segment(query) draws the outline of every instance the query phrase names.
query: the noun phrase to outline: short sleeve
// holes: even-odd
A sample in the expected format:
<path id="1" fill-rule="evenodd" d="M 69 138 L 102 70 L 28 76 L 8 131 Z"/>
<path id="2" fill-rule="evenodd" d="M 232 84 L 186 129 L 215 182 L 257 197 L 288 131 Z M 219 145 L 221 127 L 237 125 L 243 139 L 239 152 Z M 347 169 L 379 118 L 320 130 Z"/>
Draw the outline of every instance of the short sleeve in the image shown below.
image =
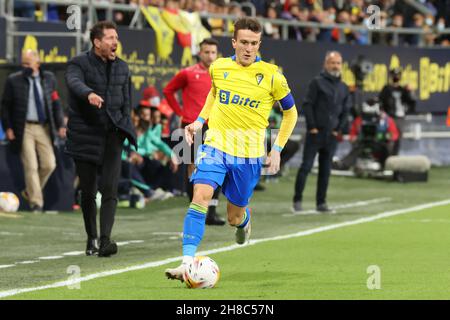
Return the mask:
<path id="1" fill-rule="evenodd" d="M 274 98 L 274 100 L 278 101 L 284 98 L 290 93 L 290 89 L 288 85 L 287 81 L 283 74 L 282 75 L 280 71 L 278 71 L 273 74 L 272 79 L 272 95 Z"/>
<path id="2" fill-rule="evenodd" d="M 215 87 L 214 76 L 214 69 L 215 65 L 216 64 L 212 63 L 209 68 L 209 73 L 211 80 L 211 90 L 212 88 L 213 92 L 215 92 L 216 86 Z"/>

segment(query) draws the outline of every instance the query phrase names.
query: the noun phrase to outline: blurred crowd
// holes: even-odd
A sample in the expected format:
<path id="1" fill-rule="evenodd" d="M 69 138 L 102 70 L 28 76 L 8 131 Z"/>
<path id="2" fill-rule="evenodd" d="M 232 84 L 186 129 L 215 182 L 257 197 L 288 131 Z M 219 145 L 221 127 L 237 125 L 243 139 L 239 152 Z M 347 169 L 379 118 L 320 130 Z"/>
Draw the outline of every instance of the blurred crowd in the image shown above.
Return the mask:
<path id="1" fill-rule="evenodd" d="M 371 14 L 367 10 L 370 5 L 377 5 L 380 9 L 380 27 L 407 28 L 413 28 L 425 31 L 423 39 L 417 34 L 403 34 L 394 39 L 393 33 L 375 33 L 371 43 L 387 45 L 417 45 L 430 46 L 439 45 L 450 46 L 450 35 L 443 35 L 439 33 L 442 29 L 450 28 L 450 0 L 418 0 L 417 2 L 428 10 L 429 14 L 423 14 L 403 1 L 387 0 L 377 0 L 373 1 L 361 0 L 227 0 L 93 0 L 99 3 L 108 3 L 113 2 L 132 6 L 149 5 L 172 10 L 185 10 L 191 12 L 222 14 L 238 16 L 255 14 L 260 17 L 305 22 L 318 22 L 328 28 L 306 27 L 289 27 L 288 33 L 289 39 L 301 41 L 316 41 L 343 42 L 361 44 L 367 44 L 369 35 L 367 30 L 357 31 L 347 28 L 343 29 L 333 28 L 333 24 L 342 24 L 350 26 L 361 26 L 373 22 L 370 18 Z M 43 11 L 39 6 L 25 0 L 15 0 L 15 15 L 43 20 Z M 226 20 L 218 18 L 203 18 L 202 23 L 214 35 L 221 35 L 233 28 Z M 55 21 L 66 20 L 66 7 L 48 4 L 46 21 Z M 282 30 L 278 23 L 268 22 L 264 24 L 264 36 L 275 39 L 281 38 Z M 129 25 L 133 16 L 133 12 L 113 11 L 113 20 L 120 25 Z M 106 18 L 106 10 L 97 9 L 97 14 L 100 21 Z"/>

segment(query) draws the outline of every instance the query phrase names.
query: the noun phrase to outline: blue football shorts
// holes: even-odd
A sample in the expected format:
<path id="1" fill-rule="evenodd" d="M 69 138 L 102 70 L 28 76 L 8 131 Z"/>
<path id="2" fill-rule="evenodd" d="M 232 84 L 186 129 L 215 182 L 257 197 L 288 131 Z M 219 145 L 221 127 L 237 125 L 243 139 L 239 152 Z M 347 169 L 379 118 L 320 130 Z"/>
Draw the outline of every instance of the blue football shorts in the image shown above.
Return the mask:
<path id="1" fill-rule="evenodd" d="M 212 186 L 215 190 L 218 186 L 222 186 L 222 191 L 226 198 L 233 204 L 240 207 L 247 206 L 252 195 L 254 189 L 260 178 L 263 158 L 244 158 L 232 156 L 211 146 L 202 144 L 198 149 L 196 163 L 196 168 L 190 180 L 193 184 L 207 184 Z"/>

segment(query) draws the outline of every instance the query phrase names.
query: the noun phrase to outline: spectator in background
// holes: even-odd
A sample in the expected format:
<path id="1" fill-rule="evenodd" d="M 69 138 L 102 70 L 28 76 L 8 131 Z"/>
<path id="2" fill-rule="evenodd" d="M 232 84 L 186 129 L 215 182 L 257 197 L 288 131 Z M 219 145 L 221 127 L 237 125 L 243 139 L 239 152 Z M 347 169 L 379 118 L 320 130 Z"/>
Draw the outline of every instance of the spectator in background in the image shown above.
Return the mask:
<path id="1" fill-rule="evenodd" d="M 450 26 L 450 0 L 439 0 L 437 4 L 437 20 L 442 22 L 442 26 L 449 28 Z"/>
<path id="2" fill-rule="evenodd" d="M 264 36 L 269 37 L 273 39 L 280 39 L 281 36 L 280 31 L 280 27 L 270 22 L 266 22 L 263 26 Z M 272 5 L 267 8 L 266 17 L 269 19 L 278 19 L 278 13 L 277 9 L 275 5 Z"/>
<path id="3" fill-rule="evenodd" d="M 214 35 L 222 35 L 225 30 L 226 25 L 224 20 L 220 18 L 209 18 L 207 19 L 208 25 L 207 29 Z M 210 0 L 209 4 L 208 5 L 208 11 L 209 13 L 218 14 L 225 14 L 226 12 L 226 8 L 225 1 L 223 0 Z"/>
<path id="4" fill-rule="evenodd" d="M 377 41 L 376 43 L 378 44 L 382 44 L 395 45 L 395 41 L 394 40 L 396 36 L 397 38 L 397 45 L 401 46 L 405 44 L 406 39 L 404 34 L 384 33 L 374 33 L 373 36 L 375 36 Z M 400 14 L 394 14 L 391 20 L 391 25 L 390 23 L 389 27 L 398 28 L 404 28 L 404 23 L 403 25 L 404 20 L 403 16 Z"/>
<path id="5" fill-rule="evenodd" d="M 290 5 L 288 11 L 284 11 L 281 15 L 282 18 L 291 21 L 298 21 L 298 17 L 300 13 L 300 9 L 299 5 L 295 4 L 291 4 L 293 5 Z M 288 29 L 288 39 L 291 39 L 299 41 L 303 40 L 303 37 L 299 26 L 289 26 Z"/>
<path id="6" fill-rule="evenodd" d="M 42 212 L 44 204 L 43 190 L 49 178 L 56 167 L 56 161 L 53 148 L 56 137 L 65 138 L 66 130 L 64 125 L 63 110 L 56 89 L 56 78 L 52 72 L 40 70 L 40 60 L 38 52 L 33 50 L 26 50 L 22 56 L 22 71 L 14 73 L 7 78 L 3 92 L 1 105 L 2 115 L 2 122 L 7 138 L 10 142 L 12 150 L 20 154 L 24 170 L 25 182 L 25 189 L 21 194 L 28 202 L 33 212 Z"/>
<path id="7" fill-rule="evenodd" d="M 155 198 L 156 195 L 159 200 L 162 193 L 164 199 L 174 196 L 171 192 L 173 189 L 173 175 L 178 169 L 178 160 L 168 145 L 161 140 L 161 124 L 152 125 L 152 109 L 157 109 L 150 106 L 147 101 L 142 100 L 134 112 L 134 121 L 136 130 L 138 150 L 136 150 L 133 146 L 129 146 L 127 139 L 124 144 L 126 152 L 122 154 L 122 160 L 126 159 L 130 164 L 130 168 L 131 178 L 144 184 L 140 187 L 147 199 Z M 147 190 L 145 186 L 151 187 Z M 170 166 L 165 166 L 166 162 Z"/>
<path id="8" fill-rule="evenodd" d="M 329 25 L 335 23 L 336 15 L 336 10 L 331 7 L 324 11 L 316 10 L 312 12 L 310 20 L 314 22 L 318 22 L 322 25 Z M 319 29 L 315 28 L 317 29 L 313 29 L 309 38 L 314 41 L 315 40 L 325 42 L 332 42 L 332 28 L 323 28 Z"/>
<path id="9" fill-rule="evenodd" d="M 113 21 L 118 25 L 124 25 L 128 26 L 130 23 L 132 19 L 134 13 L 129 11 L 122 11 L 116 10 L 114 11 L 113 12 Z M 115 0 L 115 3 L 120 4 L 126 4 L 130 2 L 127 0 Z"/>
<path id="10" fill-rule="evenodd" d="M 33 2 L 22 0 L 14 0 L 14 16 L 19 17 L 34 19 L 35 17 L 35 5 Z"/>
<path id="11" fill-rule="evenodd" d="M 246 15 L 246 13 L 240 8 L 242 7 L 237 4 L 232 4 L 226 9 L 228 9 L 228 13 L 229 15 L 233 15 L 236 18 L 233 20 L 228 20 L 227 23 L 226 29 L 229 33 L 233 33 L 234 31 L 234 20 L 235 20 L 242 17 Z"/>
<path id="12" fill-rule="evenodd" d="M 445 35 L 444 34 L 438 36 L 435 42 L 440 45 L 447 45 L 447 47 L 450 43 L 450 36 L 449 34 Z M 445 22 L 446 23 L 444 18 L 440 17 L 437 21 L 436 27 L 436 31 L 439 33 L 441 31 L 446 28 Z M 450 13 L 450 0 L 449 2 L 449 15 Z M 450 24 L 448 25 L 449 27 L 450 25 Z"/>
<path id="13" fill-rule="evenodd" d="M 170 123 L 171 117 L 173 113 L 167 103 L 166 99 L 161 100 L 160 94 L 155 86 L 150 86 L 145 88 L 143 92 L 143 100 L 147 101 L 151 107 L 152 113 L 152 119 L 153 125 L 161 124 L 161 135 L 165 140 L 170 137 L 171 130 Z"/>
<path id="14" fill-rule="evenodd" d="M 425 19 L 423 15 L 419 13 L 417 13 L 413 15 L 413 21 L 411 25 L 409 26 L 412 28 L 420 29 L 424 29 L 425 27 Z M 411 35 L 407 35 L 407 42 L 408 44 L 413 46 L 417 46 L 421 43 L 421 39 L 422 35 L 420 34 L 409 34 Z"/>
<path id="15" fill-rule="evenodd" d="M 429 47 L 431 47 L 435 45 L 436 40 L 438 37 L 436 32 L 435 23 L 435 17 L 432 15 L 427 15 L 425 19 L 425 24 L 423 27 L 423 31 L 424 29 L 425 33 L 423 37 L 424 46 Z"/>
<path id="16" fill-rule="evenodd" d="M 349 28 L 340 29 L 336 28 L 332 30 L 332 39 L 336 42 L 352 43 L 363 44 L 367 44 L 367 34 L 363 32 L 359 31 L 355 31 Z M 346 11 L 341 11 L 337 17 L 336 23 L 350 26 L 352 25 L 352 16 Z M 355 20 L 360 25 L 363 21 Z M 354 19 L 359 19 L 358 15 L 357 17 L 353 18 Z"/>

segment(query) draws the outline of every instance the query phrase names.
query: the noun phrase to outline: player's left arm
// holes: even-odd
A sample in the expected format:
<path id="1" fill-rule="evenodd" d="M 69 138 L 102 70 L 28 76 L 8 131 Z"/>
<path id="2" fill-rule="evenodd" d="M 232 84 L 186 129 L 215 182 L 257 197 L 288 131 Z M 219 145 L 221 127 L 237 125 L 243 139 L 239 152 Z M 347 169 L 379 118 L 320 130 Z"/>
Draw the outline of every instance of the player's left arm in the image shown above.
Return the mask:
<path id="1" fill-rule="evenodd" d="M 273 81 L 273 95 L 276 101 L 278 100 L 283 111 L 283 116 L 279 132 L 269 155 L 267 164 L 269 173 L 276 173 L 280 168 L 280 164 L 281 158 L 280 154 L 283 148 L 286 144 L 296 125 L 298 116 L 297 110 L 294 99 L 291 93 L 286 80 L 284 76 L 279 73 L 275 73 Z"/>

